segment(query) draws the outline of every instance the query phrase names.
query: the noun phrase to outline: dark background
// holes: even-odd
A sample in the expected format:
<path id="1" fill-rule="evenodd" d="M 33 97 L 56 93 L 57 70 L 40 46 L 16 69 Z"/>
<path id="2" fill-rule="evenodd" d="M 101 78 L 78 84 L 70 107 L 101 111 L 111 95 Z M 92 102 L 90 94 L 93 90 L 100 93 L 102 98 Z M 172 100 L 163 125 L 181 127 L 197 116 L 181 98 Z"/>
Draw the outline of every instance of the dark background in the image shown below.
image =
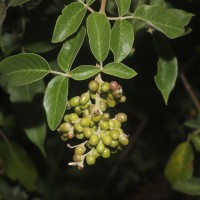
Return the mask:
<path id="1" fill-rule="evenodd" d="M 97 159 L 95 166 L 86 166 L 81 172 L 76 168 L 70 167 L 66 164 L 72 159 L 72 153 L 60 139 L 59 133 L 48 131 L 47 137 L 45 145 L 47 151 L 48 159 L 44 158 L 36 147 L 32 144 L 16 129 L 9 133 L 9 137 L 19 142 L 27 151 L 39 170 L 40 179 L 38 182 L 38 188 L 36 192 L 28 193 L 27 199 L 36 199 L 59 200 L 68 199 L 75 200 L 106 199 L 113 200 L 117 199 L 138 200 L 173 200 L 177 199 L 188 200 L 198 200 L 200 197 L 191 197 L 172 190 L 164 175 L 164 168 L 169 157 L 173 150 L 180 142 L 185 141 L 190 130 L 183 126 L 185 120 L 195 118 L 197 112 L 179 77 L 169 100 L 168 106 L 165 106 L 164 102 L 160 93 L 157 89 L 153 77 L 155 76 L 157 69 L 156 65 L 157 59 L 153 49 L 151 36 L 145 32 L 140 39 L 136 40 L 134 46 L 136 50 L 133 56 L 126 59 L 124 63 L 132 67 L 138 72 L 138 76 L 130 80 L 122 80 L 107 76 L 102 76 L 106 80 L 118 80 L 123 87 L 127 100 L 125 104 L 115 107 L 116 111 L 122 111 L 128 114 L 128 121 L 124 128 L 130 136 L 130 145 L 123 151 L 106 160 L 102 159 Z M 15 46 L 9 54 L 14 54 L 20 52 L 19 49 L 27 44 L 36 42 L 42 40 L 51 41 L 52 34 L 56 20 L 64 5 L 69 4 L 68 0 L 64 2 L 60 0 L 43 0 L 35 7 L 31 7 L 31 4 L 27 4 L 23 7 L 9 8 L 3 27 L 3 31 L 15 34 L 17 39 L 11 46 Z M 178 59 L 180 70 L 184 68 L 184 72 L 198 98 L 200 98 L 200 0 L 171 0 L 170 3 L 176 8 L 182 9 L 195 14 L 189 25 L 194 30 L 184 37 L 173 40 L 170 40 Z M 73 67 L 83 64 L 94 64 L 95 62 L 86 42 L 74 64 Z M 14 113 L 13 105 L 10 102 L 8 95 L 2 87 L 0 90 L 0 107 L 2 111 L 7 114 Z M 88 81 L 83 82 L 77 82 L 70 80 L 69 96 L 79 95 L 87 89 Z M 41 54 L 56 67 L 55 62 L 57 54 L 61 48 L 61 44 L 55 46 L 54 50 Z M 195 176 L 200 176 L 200 163 L 199 154 L 196 153 L 194 165 L 195 167 Z M 26 26 L 24 31 L 21 25 L 22 19 L 26 19 Z M 9 182 L 9 184 L 14 187 L 17 183 Z M 47 83 L 51 77 L 46 77 L 45 82 Z"/>

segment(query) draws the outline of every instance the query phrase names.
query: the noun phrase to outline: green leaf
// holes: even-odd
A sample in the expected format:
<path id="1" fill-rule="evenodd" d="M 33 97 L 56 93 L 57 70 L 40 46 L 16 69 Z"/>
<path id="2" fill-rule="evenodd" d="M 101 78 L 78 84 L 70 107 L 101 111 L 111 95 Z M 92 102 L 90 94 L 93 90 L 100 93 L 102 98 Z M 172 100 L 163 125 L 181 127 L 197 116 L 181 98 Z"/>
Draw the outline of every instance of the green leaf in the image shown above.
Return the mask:
<path id="1" fill-rule="evenodd" d="M 117 20 L 114 25 L 111 32 L 111 44 L 110 42 L 111 49 L 114 55 L 114 61 L 117 62 L 121 62 L 124 58 L 128 57 L 127 56 L 130 52 L 132 48 L 134 40 L 134 36 L 133 27 L 128 21 L 124 20 Z"/>
<path id="2" fill-rule="evenodd" d="M 174 151 L 171 156 L 165 168 L 165 175 L 168 180 L 171 184 L 173 184 L 178 181 L 181 180 L 187 179 L 192 177 L 193 171 L 193 153 L 191 145 L 187 142 L 182 142 L 184 143 L 179 144 Z"/>
<path id="3" fill-rule="evenodd" d="M 96 1 L 94 0 L 86 0 L 88 6 L 89 6 L 94 2 Z"/>
<path id="4" fill-rule="evenodd" d="M 28 139 L 36 145 L 43 154 L 46 157 L 46 153 L 44 147 L 44 143 L 46 135 L 46 123 L 44 119 L 44 111 L 40 104 L 33 98 L 35 98 L 40 95 L 44 93 L 45 87 L 43 80 L 41 80 L 27 85 L 21 86 L 9 86 L 8 91 L 10 95 L 10 99 L 13 104 L 15 110 L 17 121 L 19 121 L 25 132 Z"/>
<path id="5" fill-rule="evenodd" d="M 165 8 L 160 6 L 155 6 L 143 5 L 139 7 L 138 7 L 134 13 L 133 17 L 136 19 L 141 20 L 148 24 L 148 25 L 161 32 L 171 39 L 182 36 L 185 32 L 184 27 L 182 23 L 176 15 L 175 15 L 169 10 Z"/>
<path id="6" fill-rule="evenodd" d="M 158 5 L 163 7 L 167 7 L 168 5 L 167 1 L 166 3 L 165 0 L 150 0 L 150 5 Z"/>
<path id="7" fill-rule="evenodd" d="M 62 47 L 61 51 L 59 52 L 57 60 L 60 67 L 63 71 L 68 72 L 70 69 L 74 61 L 74 60 L 78 53 L 83 43 L 86 33 L 86 31 L 84 27 L 82 27 L 78 33 L 71 39 L 65 42 Z"/>
<path id="8" fill-rule="evenodd" d="M 79 27 L 85 15 L 87 10 L 85 6 L 81 3 L 79 2 L 75 2 L 70 4 L 63 9 L 62 14 L 58 17 L 55 28 L 53 34 L 52 42 L 55 43 L 61 42 L 74 33 Z"/>
<path id="9" fill-rule="evenodd" d="M 84 80 L 89 78 L 95 75 L 100 72 L 100 68 L 95 66 L 89 65 L 82 65 L 84 66 L 80 66 L 72 70 L 69 74 L 70 77 L 76 80 Z"/>
<path id="10" fill-rule="evenodd" d="M 5 58 L 4 60 L 0 62 L 0 73 L 4 73 L 3 78 L 6 78 L 11 85 L 22 85 L 30 83 L 38 80 L 43 78 L 45 76 L 50 72 L 50 68 L 49 65 L 45 59 L 38 55 L 31 53 L 22 53 L 17 55 L 16 55 Z"/>
<path id="11" fill-rule="evenodd" d="M 196 178 L 194 177 L 186 180 L 182 180 L 177 182 L 173 185 L 173 189 L 183 193 L 186 194 L 194 196 L 196 195 L 200 195 L 200 178 Z"/>
<path id="12" fill-rule="evenodd" d="M 176 79 L 177 81 L 178 71 L 178 64 L 177 59 L 169 43 L 166 39 L 162 38 L 157 38 L 159 39 L 154 40 L 154 45 L 159 58 L 158 61 L 158 68 L 156 76 L 154 78 L 157 88 L 159 89 L 162 94 L 163 97 L 166 105 L 167 105 L 169 97 L 175 85 Z"/>
<path id="13" fill-rule="evenodd" d="M 131 0 L 115 0 L 117 5 L 118 9 L 119 16 L 121 16 L 125 15 L 128 11 L 130 7 L 131 3 Z"/>
<path id="14" fill-rule="evenodd" d="M 89 40 L 90 47 L 92 52 L 95 57 L 99 62 L 103 62 L 106 58 L 109 52 L 110 44 L 110 33 L 111 31 L 110 24 L 107 18 L 104 14 L 100 13 L 92 12 L 87 19 L 87 29 Z"/>
<path id="15" fill-rule="evenodd" d="M 183 26 L 187 26 L 189 23 L 191 19 L 194 15 L 195 14 L 190 13 L 180 9 L 169 9 L 172 13 L 178 17 L 181 22 L 182 22 Z"/>
<path id="16" fill-rule="evenodd" d="M 55 130 L 58 126 L 61 121 L 64 114 L 66 110 L 67 103 L 68 89 L 68 78 L 61 76 L 56 76 L 49 82 L 46 89 L 44 98 L 44 102 L 43 102 L 47 117 L 48 124 L 51 130 Z"/>
<path id="17" fill-rule="evenodd" d="M 27 53 L 28 52 L 39 53 L 39 54 L 41 53 L 45 53 L 53 50 L 57 47 L 56 46 L 47 41 L 43 40 L 41 41 L 36 41 L 32 43 L 25 45 L 24 47 Z"/>
<path id="18" fill-rule="evenodd" d="M 120 78 L 127 79 L 133 78 L 133 77 L 137 75 L 137 73 L 132 69 L 125 65 L 121 63 L 117 63 L 113 62 L 114 63 L 110 63 L 105 66 L 104 67 L 102 71 L 103 73 L 115 76 Z"/>
<path id="19" fill-rule="evenodd" d="M 135 10 L 142 5 L 147 4 L 147 0 L 134 0 L 133 7 L 134 11 Z"/>
<path id="20" fill-rule="evenodd" d="M 22 147 L 17 144 L 13 142 L 6 141 L 6 143 L 0 143 L 0 149 L 4 149 L 6 152 L 3 159 L 4 163 L 4 170 L 7 176 L 14 181 L 18 180 L 27 190 L 32 191 L 36 189 L 36 182 L 38 178 L 38 175 L 37 170 L 34 164 L 27 154 L 26 152 Z"/>
<path id="21" fill-rule="evenodd" d="M 8 7 L 14 7 L 19 6 L 30 1 L 31 0 L 9 0 Z"/>
<path id="22" fill-rule="evenodd" d="M 200 129 L 200 115 L 196 118 L 198 119 L 192 119 L 188 120 L 183 124 L 186 126 L 190 128 L 196 129 Z"/>
<path id="23" fill-rule="evenodd" d="M 200 135 L 192 134 L 191 133 L 190 139 L 194 145 L 195 149 L 199 152 L 200 152 Z"/>

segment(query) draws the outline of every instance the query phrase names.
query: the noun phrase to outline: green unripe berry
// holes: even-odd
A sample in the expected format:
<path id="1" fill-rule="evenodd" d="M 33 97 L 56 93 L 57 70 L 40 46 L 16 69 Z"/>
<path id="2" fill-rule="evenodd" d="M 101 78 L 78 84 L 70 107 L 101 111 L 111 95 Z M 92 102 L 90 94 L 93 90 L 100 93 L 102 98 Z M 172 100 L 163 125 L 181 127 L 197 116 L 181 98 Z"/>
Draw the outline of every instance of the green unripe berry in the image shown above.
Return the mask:
<path id="1" fill-rule="evenodd" d="M 110 136 L 106 135 L 103 137 L 102 136 L 102 140 L 104 144 L 104 145 L 109 146 L 111 144 L 112 140 Z"/>
<path id="2" fill-rule="evenodd" d="M 79 115 L 82 114 L 82 109 L 78 106 L 74 108 L 74 112 Z"/>
<path id="3" fill-rule="evenodd" d="M 70 107 L 75 107 L 79 106 L 79 101 L 80 97 L 78 96 L 74 97 L 69 100 L 69 103 Z"/>
<path id="4" fill-rule="evenodd" d="M 92 152 L 92 155 L 96 158 L 98 158 L 100 155 L 96 149 L 95 148 Z"/>
<path id="5" fill-rule="evenodd" d="M 83 156 L 80 154 L 74 154 L 73 159 L 75 162 L 81 162 L 83 160 Z"/>
<path id="6" fill-rule="evenodd" d="M 90 97 L 91 99 L 95 99 L 96 97 L 96 92 L 89 91 Z"/>
<path id="7" fill-rule="evenodd" d="M 98 91 L 99 87 L 99 82 L 95 80 L 94 80 L 90 81 L 90 82 L 88 86 L 90 91 L 94 92 Z"/>
<path id="8" fill-rule="evenodd" d="M 95 124 L 92 128 L 93 131 L 96 132 L 98 128 L 97 124 L 96 126 Z"/>
<path id="9" fill-rule="evenodd" d="M 95 105 L 93 104 L 89 106 L 88 110 L 89 114 L 93 114 L 96 110 Z"/>
<path id="10" fill-rule="evenodd" d="M 88 154 L 86 157 L 86 163 L 89 165 L 94 165 L 96 163 L 96 159 L 95 156 Z"/>
<path id="11" fill-rule="evenodd" d="M 84 134 L 82 133 L 76 133 L 76 135 L 75 135 L 77 139 L 82 140 L 80 139 L 84 139 Z"/>
<path id="12" fill-rule="evenodd" d="M 80 97 L 80 101 L 79 99 L 80 105 L 83 105 L 87 104 L 90 98 L 88 94 L 89 93 L 83 93 Z"/>
<path id="13" fill-rule="evenodd" d="M 117 89 L 119 85 L 118 84 L 116 81 L 111 81 L 110 84 L 110 88 L 112 91 Z"/>
<path id="14" fill-rule="evenodd" d="M 117 120 L 122 123 L 127 121 L 127 115 L 124 113 L 119 113 L 115 116 L 116 120 Z"/>
<path id="15" fill-rule="evenodd" d="M 99 136 L 95 134 L 94 134 L 90 137 L 89 142 L 90 144 L 94 146 L 96 146 L 99 142 Z"/>
<path id="16" fill-rule="evenodd" d="M 108 94 L 108 98 L 114 100 L 115 99 L 110 91 Z"/>
<path id="17" fill-rule="evenodd" d="M 79 117 L 76 113 L 72 113 L 69 115 L 69 119 L 71 123 L 75 123 L 79 118 Z"/>
<path id="18" fill-rule="evenodd" d="M 128 145 L 129 141 L 128 137 L 125 135 L 121 135 L 119 138 L 119 142 L 123 145 L 125 146 Z"/>
<path id="19" fill-rule="evenodd" d="M 105 112 L 107 109 L 107 103 L 104 101 L 100 101 L 100 108 L 102 112 Z"/>
<path id="20" fill-rule="evenodd" d="M 124 96 L 121 96 L 121 98 L 119 100 L 120 103 L 122 103 L 126 102 L 126 96 L 122 95 Z"/>
<path id="21" fill-rule="evenodd" d="M 105 121 L 100 121 L 99 125 L 102 130 L 108 130 L 109 128 L 109 122 Z"/>
<path id="22" fill-rule="evenodd" d="M 115 119 L 114 121 L 115 125 L 115 128 L 121 128 L 121 122 Z"/>
<path id="23" fill-rule="evenodd" d="M 75 154 L 77 154 L 81 155 L 85 153 L 86 149 L 82 144 L 81 146 L 77 146 L 75 149 Z"/>
<path id="24" fill-rule="evenodd" d="M 111 149 L 105 148 L 104 152 L 100 155 L 104 158 L 109 158 L 111 153 L 110 150 Z"/>
<path id="25" fill-rule="evenodd" d="M 116 106 L 116 100 L 108 98 L 107 99 L 107 106 L 112 108 Z"/>
<path id="26" fill-rule="evenodd" d="M 111 119 L 107 122 L 109 122 L 109 125 L 110 129 L 114 129 L 115 127 L 115 122 Z"/>
<path id="27" fill-rule="evenodd" d="M 93 116 L 92 117 L 92 121 L 95 122 L 99 122 L 101 119 L 101 115 L 95 115 Z"/>
<path id="28" fill-rule="evenodd" d="M 65 132 L 69 132 L 70 131 L 72 127 L 69 123 L 65 122 L 63 123 L 59 126 L 58 131 Z"/>
<path id="29" fill-rule="evenodd" d="M 101 142 L 100 141 L 96 147 L 97 152 L 101 154 L 103 153 L 105 149 L 105 145 Z"/>
<path id="30" fill-rule="evenodd" d="M 83 117 L 80 122 L 81 126 L 84 127 L 89 127 L 91 122 L 91 118 L 89 117 Z"/>
<path id="31" fill-rule="evenodd" d="M 110 135 L 113 140 L 115 140 L 119 139 L 120 133 L 118 130 L 114 129 L 112 131 L 111 129 Z"/>
<path id="32" fill-rule="evenodd" d="M 124 129 L 118 128 L 116 128 L 116 130 L 117 130 L 121 133 L 125 132 L 122 130 Z"/>
<path id="33" fill-rule="evenodd" d="M 101 120 L 107 122 L 108 122 L 110 118 L 110 114 L 109 113 L 105 113 L 101 116 Z"/>
<path id="34" fill-rule="evenodd" d="M 107 82 L 103 82 L 101 85 L 101 91 L 104 92 L 108 92 L 110 89 L 110 84 Z"/>
<path id="35" fill-rule="evenodd" d="M 86 142 L 86 146 L 90 149 L 93 149 L 93 147 L 89 142 L 87 144 Z"/>
<path id="36" fill-rule="evenodd" d="M 79 106 L 82 110 L 86 110 L 89 106 L 90 105 L 88 101 L 85 105 L 81 105 Z"/>
<path id="37" fill-rule="evenodd" d="M 61 140 L 65 142 L 69 139 L 64 135 L 61 135 Z"/>
<path id="38" fill-rule="evenodd" d="M 112 93 L 113 97 L 118 99 L 122 97 L 123 93 L 122 95 L 122 90 L 120 89 L 116 89 L 118 90 L 114 90 Z"/>
<path id="39" fill-rule="evenodd" d="M 83 129 L 83 133 L 86 138 L 90 138 L 93 134 L 93 132 L 91 128 L 87 127 Z"/>
<path id="40" fill-rule="evenodd" d="M 80 123 L 76 123 L 74 126 L 74 130 L 79 133 L 83 132 L 83 128 Z"/>
<path id="41" fill-rule="evenodd" d="M 111 145 L 110 143 L 110 147 L 115 148 L 119 145 L 119 141 L 117 140 L 112 140 Z"/>
<path id="42" fill-rule="evenodd" d="M 70 123 L 69 116 L 71 114 L 68 114 L 64 115 L 64 121 Z"/>

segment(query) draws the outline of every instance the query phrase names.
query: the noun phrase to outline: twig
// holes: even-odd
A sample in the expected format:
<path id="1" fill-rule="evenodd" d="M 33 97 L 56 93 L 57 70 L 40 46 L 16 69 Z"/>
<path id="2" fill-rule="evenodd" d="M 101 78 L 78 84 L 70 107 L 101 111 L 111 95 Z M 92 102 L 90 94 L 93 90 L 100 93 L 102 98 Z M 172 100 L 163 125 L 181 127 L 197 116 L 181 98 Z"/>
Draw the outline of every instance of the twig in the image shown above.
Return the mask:
<path id="1" fill-rule="evenodd" d="M 98 12 L 105 13 L 106 4 L 107 0 L 102 0 L 101 3 L 100 11 Z"/>
<path id="2" fill-rule="evenodd" d="M 193 103 L 198 111 L 199 113 L 200 111 L 200 104 L 198 99 L 190 84 L 187 79 L 183 71 L 182 70 L 179 74 L 179 76 L 183 84 L 191 99 Z"/>

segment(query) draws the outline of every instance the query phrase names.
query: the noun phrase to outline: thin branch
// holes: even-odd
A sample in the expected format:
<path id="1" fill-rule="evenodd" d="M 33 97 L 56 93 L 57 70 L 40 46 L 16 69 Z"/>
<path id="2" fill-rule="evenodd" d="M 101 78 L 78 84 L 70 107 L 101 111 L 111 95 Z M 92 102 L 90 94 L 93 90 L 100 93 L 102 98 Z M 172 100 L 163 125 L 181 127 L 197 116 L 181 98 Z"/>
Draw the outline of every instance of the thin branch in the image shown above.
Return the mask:
<path id="1" fill-rule="evenodd" d="M 50 71 L 50 73 L 60 75 L 67 77 L 69 77 L 69 75 L 68 74 L 56 71 Z"/>
<path id="2" fill-rule="evenodd" d="M 83 2 L 82 1 L 78 1 L 83 4 L 87 9 L 88 10 L 92 13 L 93 12 L 95 12 L 93 9 Z"/>
<path id="3" fill-rule="evenodd" d="M 120 16 L 118 17 L 108 17 L 107 16 L 108 20 L 112 21 L 113 20 L 119 20 L 132 19 L 135 17 L 131 16 L 123 16 L 125 17 Z"/>
<path id="4" fill-rule="evenodd" d="M 183 84 L 191 99 L 193 103 L 198 111 L 199 113 L 200 111 L 200 103 L 196 95 L 187 79 L 184 73 L 183 72 L 182 70 L 179 74 L 179 76 Z"/>
<path id="5" fill-rule="evenodd" d="M 106 5 L 107 0 L 102 0 L 101 3 L 100 11 L 98 12 L 105 13 Z"/>

